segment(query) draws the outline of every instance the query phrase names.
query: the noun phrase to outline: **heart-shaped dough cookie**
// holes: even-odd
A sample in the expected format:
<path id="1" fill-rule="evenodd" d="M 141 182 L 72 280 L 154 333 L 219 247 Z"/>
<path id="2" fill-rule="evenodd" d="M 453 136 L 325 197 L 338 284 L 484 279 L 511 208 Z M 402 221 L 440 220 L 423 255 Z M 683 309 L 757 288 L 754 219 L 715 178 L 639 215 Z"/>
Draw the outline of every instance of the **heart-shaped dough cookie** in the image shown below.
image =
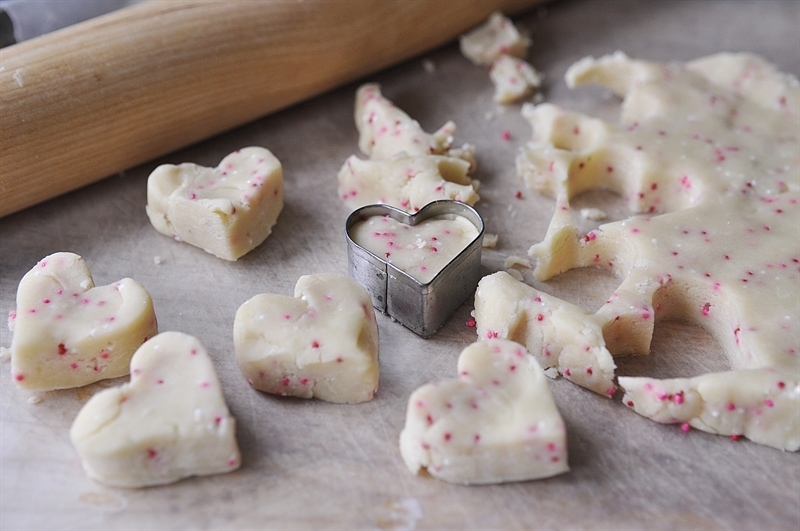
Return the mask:
<path id="1" fill-rule="evenodd" d="M 416 390 L 409 399 L 405 426 L 400 437 L 400 450 L 407 467 L 416 474 L 423 467 L 434 477 L 453 483 L 480 484 L 545 478 L 568 471 L 565 425 L 550 393 L 546 376 L 534 358 L 520 344 L 507 340 L 494 339 L 474 343 L 463 350 L 458 361 L 458 379 L 430 383 Z"/>
<path id="2" fill-rule="evenodd" d="M 254 388 L 273 394 L 319 399 L 337 403 L 357 403 L 371 400 L 378 389 L 379 377 L 378 354 L 378 330 L 369 295 L 361 285 L 342 275 L 320 274 L 301 276 L 296 284 L 294 297 L 272 294 L 257 295 L 240 306 L 234 320 L 234 344 L 236 358 L 243 374 Z"/>
<path id="3" fill-rule="evenodd" d="M 223 473 L 238 469 L 241 459 L 235 436 L 235 421 L 228 409 L 210 357 L 201 342 L 192 336 L 177 332 L 165 332 L 149 340 L 135 354 L 130 363 L 131 381 L 119 387 L 104 390 L 93 396 L 81 410 L 72 425 L 70 436 L 88 475 L 106 485 L 131 488 L 171 483 L 190 476 Z"/>
<path id="4" fill-rule="evenodd" d="M 33 390 L 50 390 L 83 386 L 104 379 L 120 377 L 128 374 L 130 358 L 143 342 L 157 333 L 157 322 L 150 294 L 136 281 L 126 278 L 107 286 L 95 287 L 90 271 L 81 257 L 72 253 L 60 252 L 45 257 L 21 279 L 17 292 L 16 309 L 9 320 L 9 327 L 13 333 L 11 348 L 11 371 L 17 387 Z"/>
<path id="5" fill-rule="evenodd" d="M 161 165 L 154 170 L 148 179 L 146 212 L 152 224 L 160 233 L 201 248 L 222 259 L 234 261 L 259 245 L 268 237 L 283 207 L 282 165 L 269 150 L 259 147 L 247 147 L 225 157 L 216 168 L 209 168 L 190 163 L 178 165 Z"/>

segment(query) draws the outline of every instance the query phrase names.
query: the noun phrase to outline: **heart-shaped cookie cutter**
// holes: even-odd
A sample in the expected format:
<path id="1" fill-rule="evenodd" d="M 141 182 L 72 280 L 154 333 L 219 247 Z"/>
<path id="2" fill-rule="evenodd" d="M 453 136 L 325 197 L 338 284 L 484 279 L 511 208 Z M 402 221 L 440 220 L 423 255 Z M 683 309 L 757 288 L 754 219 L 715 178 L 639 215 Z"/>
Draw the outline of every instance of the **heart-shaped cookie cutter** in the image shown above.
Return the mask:
<path id="1" fill-rule="evenodd" d="M 440 200 L 428 204 L 415 214 L 410 214 L 392 206 L 380 204 L 364 206 L 351 213 L 346 222 L 346 233 L 348 248 L 349 273 L 351 277 L 365 287 L 371 297 L 374 308 L 390 316 L 423 338 L 431 337 L 467 298 L 473 294 L 480 279 L 481 257 L 484 224 L 480 214 L 467 204 L 450 200 Z M 427 283 L 421 282 L 383 258 L 376 255 L 355 242 L 351 236 L 351 229 L 359 222 L 375 216 L 388 216 L 402 223 L 412 226 L 433 218 L 446 219 L 464 218 L 476 227 L 478 235 Z"/>

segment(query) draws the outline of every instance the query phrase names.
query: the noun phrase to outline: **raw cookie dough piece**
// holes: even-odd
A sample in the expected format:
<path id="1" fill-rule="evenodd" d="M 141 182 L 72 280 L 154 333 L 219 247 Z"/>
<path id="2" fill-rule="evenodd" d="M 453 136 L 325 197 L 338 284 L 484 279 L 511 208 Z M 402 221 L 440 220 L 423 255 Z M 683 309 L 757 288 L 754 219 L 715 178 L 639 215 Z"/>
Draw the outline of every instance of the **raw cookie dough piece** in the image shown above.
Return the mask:
<path id="1" fill-rule="evenodd" d="M 455 124 L 448 122 L 433 134 L 426 133 L 418 123 L 391 102 L 382 96 L 378 85 L 368 84 L 359 88 L 356 95 L 355 121 L 359 134 L 359 149 L 371 159 L 362 160 L 355 156 L 349 157 L 338 173 L 339 195 L 348 207 L 354 209 L 370 204 L 381 203 L 391 205 L 409 212 L 417 211 L 430 202 L 441 199 L 459 200 L 471 205 L 478 201 L 477 184 L 467 175 L 475 169 L 474 146 L 466 145 L 456 149 L 452 147 Z"/>
<path id="2" fill-rule="evenodd" d="M 148 180 L 146 212 L 152 224 L 160 233 L 201 248 L 222 259 L 234 261 L 260 245 L 269 235 L 283 207 L 282 165 L 268 149 L 257 147 L 248 147 L 230 154 L 224 158 L 216 168 L 209 168 L 190 163 L 175 165 L 161 165 L 153 171 Z"/>
<path id="3" fill-rule="evenodd" d="M 338 403 L 358 403 L 371 400 L 377 391 L 379 382 L 378 347 L 378 329 L 370 297 L 363 287 L 346 276 L 331 274 L 303 275 L 296 283 L 294 297 L 272 294 L 258 294 L 239 307 L 234 322 L 234 343 L 236 359 L 245 378 L 255 389 L 274 394 L 318 399 Z"/>
<path id="4" fill-rule="evenodd" d="M 95 287 L 90 271 L 81 257 L 72 253 L 60 252 L 45 257 L 21 279 L 17 292 L 16 309 L 10 316 L 8 325 L 13 333 L 11 345 L 11 369 L 13 380 L 18 387 L 31 390 L 50 390 L 84 386 L 103 379 L 114 378 L 128 374 L 130 360 L 137 348 L 145 341 L 157 333 L 157 322 L 150 294 L 136 281 L 126 278 L 106 286 Z"/>
<path id="5" fill-rule="evenodd" d="M 340 196 L 345 203 L 353 209 L 372 204 L 385 204 L 397 207 L 409 213 L 415 213 L 429 203 L 441 199 L 457 200 L 473 206 L 479 199 L 475 186 L 468 174 L 470 164 L 461 158 L 437 156 L 403 157 L 391 160 L 363 160 L 351 155 L 347 160 L 338 175 Z"/>
<path id="6" fill-rule="evenodd" d="M 521 59 L 502 54 L 492 65 L 489 74 L 491 80 L 495 86 L 494 101 L 505 104 L 520 101 L 528 96 L 541 85 L 541 75 L 529 64 Z"/>
<path id="7" fill-rule="evenodd" d="M 70 435 L 87 475 L 108 486 L 133 488 L 171 483 L 187 477 L 228 472 L 239 468 L 241 460 L 235 436 L 235 421 L 228 409 L 210 357 L 202 344 L 194 337 L 178 332 L 164 332 L 147 341 L 130 360 L 131 381 L 121 386 L 101 391 L 92 397 L 80 411 L 71 428 Z"/>
<path id="8" fill-rule="evenodd" d="M 566 428 L 548 388 L 548 380 L 534 358 L 519 343 L 498 339 L 476 342 L 463 350 L 458 361 L 458 379 L 430 383 L 416 390 L 409 399 L 405 426 L 400 436 L 400 452 L 407 466 L 414 474 L 424 467 L 434 477 L 453 483 L 482 484 L 545 478 L 568 471 Z"/>
<path id="9" fill-rule="evenodd" d="M 460 47 L 462 54 L 474 63 L 480 66 L 493 64 L 501 55 L 517 56 L 521 58 L 525 56 L 530 44 L 529 40 L 521 35 L 511 20 L 507 18 L 501 13 L 495 11 L 485 23 L 464 35 L 460 39 Z"/>
<path id="10" fill-rule="evenodd" d="M 499 272 L 482 278 L 476 291 L 474 315 L 478 337 L 482 340 L 496 338 L 507 339 L 523 344 L 544 369 L 557 368 L 559 373 L 570 380 L 599 394 L 610 397 L 616 393 L 616 387 L 613 381 L 616 366 L 605 345 L 601 319 L 577 306 L 541 292 L 517 280 L 505 272 Z"/>
<path id="11" fill-rule="evenodd" d="M 402 223 L 389 216 L 373 216 L 355 224 L 349 231 L 354 242 L 402 270 L 423 284 L 430 282 L 478 236 L 478 230 L 470 221 L 461 217 L 438 217 L 427 219 L 413 226 Z"/>
<path id="12" fill-rule="evenodd" d="M 534 127 L 533 141 L 518 155 L 517 169 L 531 188 L 557 196 L 556 211 L 544 241 L 531 247 L 529 254 L 538 260 L 534 275 L 541 281 L 575 267 L 597 266 L 612 270 L 623 281 L 596 315 L 602 324 L 607 348 L 614 354 L 647 354 L 656 319 L 681 319 L 703 327 L 713 335 L 731 362 L 731 372 L 661 382 L 657 385 L 646 379 L 621 379 L 637 411 L 659 421 L 686 422 L 711 433 L 743 436 L 781 449 L 798 450 L 799 415 L 783 415 L 783 408 L 757 407 L 750 389 L 769 377 L 784 383 L 778 398 L 767 384 L 761 398 L 800 409 L 797 383 L 800 378 L 800 232 L 800 83 L 757 56 L 745 54 L 720 54 L 685 63 L 662 64 L 633 60 L 619 52 L 608 57 L 578 61 L 566 74 L 571 85 L 597 81 L 623 97 L 621 125 L 613 125 L 550 105 L 525 106 L 522 111 Z M 570 218 L 569 198 L 590 188 L 607 188 L 619 193 L 638 216 L 605 225 L 582 236 Z M 674 416 L 664 415 L 652 404 L 653 396 L 642 392 L 646 384 L 668 393 L 692 389 L 703 395 L 694 408 L 683 408 Z M 726 402 L 760 417 L 759 421 L 710 421 Z"/>
<path id="13" fill-rule="evenodd" d="M 425 132 L 419 123 L 381 94 L 380 86 L 376 84 L 365 84 L 358 88 L 356 95 L 354 117 L 359 136 L 358 144 L 360 150 L 372 160 L 387 160 L 402 156 L 443 155 L 462 159 L 470 163 L 474 170 L 474 146 L 468 144 L 456 149 L 452 145 L 456 127 L 453 122 L 449 121 L 432 134 Z"/>
<path id="14" fill-rule="evenodd" d="M 660 380 L 641 377 L 619 377 L 619 383 L 626 390 L 622 402 L 640 414 L 662 423 L 684 423 L 706 432 L 724 435 L 743 436 L 755 442 L 773 447 L 794 451 L 800 449 L 800 429 L 797 419 L 800 408 L 800 381 L 791 375 L 773 368 L 721 372 L 693 378 Z"/>

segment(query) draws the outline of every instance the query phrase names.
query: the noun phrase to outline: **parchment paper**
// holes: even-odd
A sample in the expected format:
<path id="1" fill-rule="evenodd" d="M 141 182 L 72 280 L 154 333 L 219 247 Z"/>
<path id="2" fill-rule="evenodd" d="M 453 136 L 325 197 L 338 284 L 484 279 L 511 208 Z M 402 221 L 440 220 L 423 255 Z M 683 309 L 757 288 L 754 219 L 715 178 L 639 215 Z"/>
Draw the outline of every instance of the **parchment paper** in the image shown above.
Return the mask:
<path id="1" fill-rule="evenodd" d="M 346 157 L 357 152 L 353 105 L 356 83 L 83 189 L 0 220 L 0 314 L 13 310 L 17 281 L 41 258 L 58 250 L 82 254 L 100 286 L 128 276 L 140 281 L 153 295 L 161 331 L 178 330 L 200 337 L 211 353 L 237 424 L 244 465 L 236 473 L 186 480 L 170 486 L 137 490 L 110 489 L 87 479 L 69 440 L 69 426 L 82 405 L 98 390 L 127 381 L 123 378 L 78 389 L 39 394 L 16 390 L 6 360 L 0 370 L 0 529 L 426 529 L 796 529 L 800 527 L 800 456 L 759 445 L 653 423 L 620 405 L 560 379 L 550 384 L 568 428 L 570 472 L 547 480 L 468 488 L 410 474 L 401 461 L 397 442 L 410 392 L 431 380 L 456 377 L 455 362 L 462 348 L 477 338 L 466 324 L 473 302 L 466 302 L 444 328 L 429 341 L 379 314 L 381 387 L 373 402 L 348 406 L 266 396 L 248 387 L 232 357 L 232 323 L 237 306 L 261 291 L 291 295 L 296 279 L 302 274 L 348 271 L 344 227 L 348 211 L 336 196 L 336 173 Z M 543 94 L 548 101 L 610 120 L 616 119 L 619 101 L 598 89 L 568 90 L 562 80 L 568 65 L 583 57 L 621 50 L 635 57 L 656 60 L 687 60 L 719 51 L 757 52 L 797 76 L 800 72 L 800 3 L 789 1 L 571 1 L 556 2 L 516 20 L 534 39 L 529 61 L 547 76 Z M 453 44 L 364 80 L 381 82 L 385 95 L 432 131 L 451 118 L 457 123 L 456 142 L 477 145 L 481 200 L 477 205 L 489 232 L 500 235 L 497 248 L 483 251 L 484 272 L 498 271 L 509 255 L 524 256 L 529 246 L 543 238 L 554 202 L 523 190 L 514 170 L 514 155 L 531 134 L 516 105 L 495 106 L 487 72 L 469 63 Z M 250 145 L 267 146 L 284 164 L 286 204 L 275 230 L 262 246 L 233 264 L 155 233 L 144 212 L 147 176 L 159 163 L 193 162 L 214 167 L 228 152 Z M 658 323 L 650 357 L 618 360 L 620 375 L 688 376 L 729 366 L 720 349 L 705 332 L 680 323 Z M 526 283 L 591 309 L 599 307 L 619 281 L 593 270 L 569 272 L 543 285 L 524 270 Z M 574 206 L 598 205 L 618 218 L 627 214 L 619 199 L 598 192 L 581 198 Z M 10 346 L 10 332 L 1 328 L 0 346 Z"/>

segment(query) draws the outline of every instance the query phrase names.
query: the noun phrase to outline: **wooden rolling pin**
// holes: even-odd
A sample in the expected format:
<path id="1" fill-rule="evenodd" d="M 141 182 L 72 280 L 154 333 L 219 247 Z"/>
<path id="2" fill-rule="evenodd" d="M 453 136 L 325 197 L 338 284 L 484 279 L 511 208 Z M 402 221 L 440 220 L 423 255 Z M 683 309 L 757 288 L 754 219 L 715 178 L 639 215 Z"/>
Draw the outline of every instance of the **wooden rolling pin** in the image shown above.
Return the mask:
<path id="1" fill-rule="evenodd" d="M 152 0 L 0 50 L 0 213 L 1 217 L 235 127 L 447 43 L 487 18 L 495 10 L 514 15 L 544 0 L 224 0 Z"/>

